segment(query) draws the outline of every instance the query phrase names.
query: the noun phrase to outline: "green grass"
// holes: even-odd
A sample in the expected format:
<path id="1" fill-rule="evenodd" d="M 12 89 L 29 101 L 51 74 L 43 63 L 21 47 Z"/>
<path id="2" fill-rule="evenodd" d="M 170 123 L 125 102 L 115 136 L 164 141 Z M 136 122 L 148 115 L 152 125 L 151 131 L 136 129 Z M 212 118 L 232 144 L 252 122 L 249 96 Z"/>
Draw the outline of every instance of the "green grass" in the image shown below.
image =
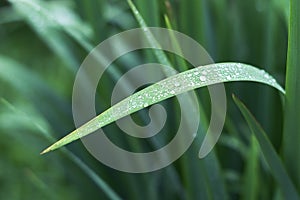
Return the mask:
<path id="1" fill-rule="evenodd" d="M 269 140 L 262 128 L 258 123 L 250 112 L 246 107 L 239 99 L 234 96 L 233 97 L 233 98 L 235 102 L 241 111 L 253 133 L 255 136 L 260 146 L 260 148 L 265 158 L 274 177 L 280 186 L 281 191 L 282 190 L 285 199 L 299 199 L 299 197 L 296 190 L 283 165 L 275 150 L 273 149 L 272 145 Z"/>
<path id="2" fill-rule="evenodd" d="M 277 89 L 283 93 L 285 93 L 279 84 L 275 80 L 275 79 L 265 72 L 249 65 L 238 63 L 217 63 L 198 67 L 167 78 L 148 87 L 132 95 L 121 101 L 69 134 L 43 151 L 41 154 L 49 152 L 80 138 L 92 133 L 97 130 L 111 123 L 151 105 L 185 92 L 202 87 L 220 83 L 236 81 L 250 81 L 263 83 L 271 86 Z M 205 73 L 205 76 L 201 75 Z"/>
<path id="3" fill-rule="evenodd" d="M 272 0 L 268 2 L 247 0 L 234 2 L 222 0 L 218 1 L 196 0 L 186 1 L 164 0 L 143 1 L 101 0 L 48 1 L 36 0 L 10 0 L 0 2 L 0 154 L 0 199 L 110 199 L 261 199 L 299 199 L 300 187 L 299 126 L 300 72 L 299 42 L 300 28 L 299 0 Z M 144 152 L 161 148 L 173 138 L 181 115 L 177 101 L 173 95 L 192 90 L 199 100 L 199 114 L 201 118 L 196 138 L 189 149 L 172 165 L 152 173 L 136 174 L 120 172 L 102 164 L 92 157 L 78 141 L 49 154 L 39 155 L 42 150 L 75 129 L 72 116 L 72 91 L 76 73 L 89 51 L 100 42 L 117 33 L 133 28 L 141 27 L 145 29 L 147 25 L 174 29 L 190 36 L 204 46 L 216 63 L 195 69 L 188 62 L 173 54 L 161 51 L 143 50 L 132 52 L 114 62 L 104 74 L 97 88 L 96 101 L 96 109 L 99 116 L 89 124 L 95 129 L 102 127 L 108 137 L 116 144 L 125 149 L 137 152 Z M 137 95 L 147 93 L 156 96 L 153 90 L 169 91 L 175 88 L 174 81 L 183 81 L 181 85 L 189 83 L 182 79 L 186 74 L 214 67 L 220 76 L 216 79 L 208 75 L 203 83 L 195 76 L 195 87 L 181 88 L 173 93 L 152 101 L 146 98 L 140 104 L 149 106 L 158 103 L 164 106 L 168 115 L 167 121 L 161 132 L 151 139 L 138 139 L 125 135 L 113 122 L 129 113 L 137 124 L 145 125 L 149 122 L 148 109 L 143 106 L 116 115 L 114 119 L 103 123 L 104 117 L 122 104 L 111 106 L 110 97 L 113 86 L 122 74 L 139 64 L 155 62 L 171 66 L 180 73 L 164 80 L 169 82 L 161 87 L 157 83 L 129 97 L 133 101 L 137 102 Z M 211 113 L 209 93 L 205 86 L 225 81 L 228 107 L 224 130 L 217 144 L 204 160 L 198 158 L 199 151 L 207 130 Z M 224 68 L 233 69 L 242 62 L 242 76 L 228 80 Z M 266 81 L 264 72 L 251 66 L 256 66 L 270 74 L 278 83 Z M 147 32 L 148 41 L 154 47 L 160 47 L 153 35 Z M 179 53 L 181 48 L 174 37 L 169 35 Z M 97 55 L 97 62 L 105 62 L 103 55 Z M 77 129 L 83 136 L 91 132 Z M 78 138 L 68 139 L 55 148 Z M 266 83 L 278 89 L 273 88 L 254 81 Z M 241 99 L 229 97 L 233 93 Z M 284 86 L 285 94 L 280 85 Z"/>
<path id="4" fill-rule="evenodd" d="M 288 44 L 287 64 L 286 85 L 285 107 L 285 114 L 283 142 L 283 147 L 284 157 L 287 169 L 299 191 L 300 187 L 300 155 L 294 152 L 300 152 L 300 146 L 299 148 L 300 138 L 300 127 L 299 123 L 300 115 L 299 97 L 300 85 L 300 55 L 299 57 L 300 49 L 300 40 L 299 36 L 300 32 L 300 16 L 299 12 L 300 6 L 300 1 L 291 0 L 290 5 L 289 37 Z"/>

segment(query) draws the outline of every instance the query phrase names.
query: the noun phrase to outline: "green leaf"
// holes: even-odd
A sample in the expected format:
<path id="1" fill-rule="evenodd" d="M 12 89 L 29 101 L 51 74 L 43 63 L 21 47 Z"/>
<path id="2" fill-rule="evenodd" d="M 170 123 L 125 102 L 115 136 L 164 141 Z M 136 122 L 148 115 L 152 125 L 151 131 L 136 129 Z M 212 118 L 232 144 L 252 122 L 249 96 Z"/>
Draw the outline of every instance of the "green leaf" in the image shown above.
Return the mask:
<path id="1" fill-rule="evenodd" d="M 131 0 L 129 0 L 127 1 L 135 17 L 138 22 L 140 27 L 143 28 L 147 41 L 148 39 L 149 44 L 151 44 L 153 49 L 155 49 L 154 53 L 159 62 L 164 65 L 171 66 L 172 66 L 164 52 L 162 51 L 160 45 L 154 37 L 152 33 L 150 32 L 148 27 L 146 23 L 141 15 Z M 164 69 L 164 73 L 167 75 L 174 75 L 174 71 L 172 70 Z"/>
<path id="2" fill-rule="evenodd" d="M 23 19 L 17 12 L 13 12 L 15 11 L 10 7 L 4 7 L 0 8 L 0 23 L 1 25 L 5 25 L 5 24 L 19 21 Z"/>
<path id="3" fill-rule="evenodd" d="M 298 190 L 300 190 L 300 144 L 300 122 L 299 124 L 300 116 L 300 106 L 299 102 L 300 96 L 300 36 L 300 0 L 291 0 L 290 3 L 289 35 L 288 40 L 287 68 L 286 69 L 286 87 L 284 122 L 283 146 L 283 150 L 285 163 L 287 167 L 288 172 L 292 178 Z"/>
<path id="4" fill-rule="evenodd" d="M 66 61 L 71 70 L 75 72 L 77 66 L 79 66 L 78 60 L 75 56 L 73 52 L 73 48 L 70 43 L 69 36 L 79 44 L 89 53 L 95 46 L 90 42 L 93 32 L 89 25 L 83 22 L 75 12 L 69 8 L 67 3 L 62 1 L 47 2 L 43 1 L 31 0 L 9 0 L 12 4 L 15 9 L 20 15 L 24 16 L 29 25 L 32 27 L 45 42 L 45 43 L 65 61 Z M 118 80 L 120 73 L 116 68 L 110 67 L 107 71 L 114 80 Z M 96 57 L 100 64 L 107 59 L 101 55 L 96 53 Z M 65 32 L 69 37 L 65 37 Z"/>
<path id="5" fill-rule="evenodd" d="M 183 163 L 191 163 L 188 165 L 183 164 L 183 168 L 182 172 L 186 180 L 188 198 L 194 199 L 205 198 L 207 199 L 209 197 L 201 196 L 191 195 L 193 194 L 201 193 L 203 194 L 205 190 L 199 190 L 200 184 L 206 184 L 206 187 L 215 189 L 210 189 L 208 195 L 214 199 L 218 199 L 220 200 L 227 199 L 229 195 L 228 196 L 227 192 L 225 188 L 225 183 L 222 171 L 216 154 L 213 150 L 203 161 L 203 164 L 200 159 L 197 163 L 194 160 L 194 152 L 192 152 L 190 156 L 182 156 Z M 198 131 L 198 135 L 204 135 L 206 130 L 209 125 L 207 117 L 201 101 L 199 101 L 199 113 L 201 117 L 200 126 L 203 127 L 202 131 Z M 178 63 L 180 71 L 184 71 L 188 69 L 186 61 L 177 57 L 175 57 L 176 64 Z M 181 48 L 173 32 L 170 32 L 170 36 L 171 40 L 178 52 L 182 52 Z M 167 28 L 172 30 L 174 29 L 168 16 L 164 15 L 165 22 Z M 190 148 L 196 150 L 194 151 L 198 151 L 197 146 L 201 146 L 201 141 L 203 141 L 199 138 L 194 142 L 198 145 L 194 145 Z M 205 174 L 210 174 L 207 176 L 206 183 L 201 183 L 204 181 L 197 179 L 196 181 L 195 176 L 202 177 L 207 175 Z"/>
<path id="6" fill-rule="evenodd" d="M 132 95 L 111 107 L 82 126 L 72 132 L 60 140 L 43 151 L 42 154 L 56 149 L 93 132 L 121 118 L 131 114 L 137 111 L 154 104 L 179 94 L 202 87 L 222 82 L 241 81 L 251 81 L 263 83 L 274 87 L 284 93 L 284 91 L 280 85 L 268 74 L 264 71 L 249 65 L 238 63 L 219 63 L 199 67 L 183 72 L 167 78 L 148 87 Z"/>
<path id="7" fill-rule="evenodd" d="M 227 195 L 225 191 L 225 188 L 221 174 L 222 174 L 220 168 L 218 161 L 214 152 L 204 160 L 198 160 L 196 163 L 194 160 L 194 153 L 199 150 L 194 145 L 190 150 L 190 154 L 187 154 L 181 157 L 182 172 L 184 179 L 186 190 L 187 198 L 194 199 L 206 199 L 212 196 L 217 199 L 226 199 Z M 153 51 L 158 61 L 162 64 L 169 66 L 173 66 L 164 51 L 160 50 L 160 45 L 155 38 L 149 29 L 144 19 L 140 13 L 131 0 L 128 0 L 128 3 L 139 25 L 143 30 L 148 42 L 155 50 Z M 184 71 L 188 69 L 187 63 L 182 59 L 178 59 L 178 57 L 175 57 L 175 62 L 176 60 L 179 66 L 177 69 L 179 71 Z M 182 53 L 181 48 L 173 32 L 170 32 L 169 36 L 177 51 Z M 208 124 L 204 124 L 207 120 L 203 118 L 205 118 L 204 109 L 199 109 L 201 117 L 202 115 L 201 126 L 204 127 L 208 127 Z M 173 70 L 164 69 L 163 72 L 167 77 L 175 74 L 174 73 Z M 165 14 L 165 19 L 168 29 L 173 29 L 169 21 L 167 16 Z M 189 116 L 189 111 L 187 108 L 182 115 L 185 116 Z M 203 188 L 213 188 L 217 191 L 212 192 Z M 182 118 L 187 124 L 190 121 L 187 117 Z M 192 103 L 189 104 L 194 107 L 189 108 L 191 109 L 198 109 Z M 209 178 L 205 178 L 205 174 L 210 174 Z M 186 96 L 191 103 L 191 101 L 190 96 Z M 202 108 L 201 102 L 198 102 L 200 108 Z M 174 173 L 172 170 L 172 179 L 174 179 Z M 197 177 L 201 177 L 201 179 L 195 179 L 195 175 Z M 205 135 L 201 134 L 199 130 L 197 134 Z M 204 189 L 200 190 L 199 191 L 199 187 Z M 191 163 L 188 165 L 184 164 L 186 163 Z M 178 189 L 175 190 L 179 191 Z"/>
<path id="8" fill-rule="evenodd" d="M 46 32 L 52 29 L 59 29 L 65 31 L 69 35 L 74 38 L 77 42 L 87 49 L 91 50 L 93 46 L 87 41 L 93 34 L 92 29 L 85 23 L 81 20 L 77 14 L 70 9 L 66 2 L 59 1 L 49 2 L 33 0 L 9 0 L 17 11 L 23 16 L 26 17 L 29 23 L 37 32 L 42 33 Z"/>
<path id="9" fill-rule="evenodd" d="M 247 152 L 246 166 L 244 177 L 243 192 L 243 199 L 246 200 L 254 200 L 258 198 L 258 189 L 260 185 L 259 179 L 260 175 L 259 160 L 259 146 L 257 141 L 254 135 L 250 135 L 252 136 L 250 140 L 250 147 L 248 151 Z"/>
<path id="10" fill-rule="evenodd" d="M 247 108 L 238 98 L 233 95 L 233 98 L 236 104 L 242 113 L 248 124 L 251 130 L 255 136 L 259 144 L 263 154 L 268 164 L 269 164 L 270 170 L 275 179 L 278 183 L 279 184 L 285 198 L 283 199 L 291 199 L 295 200 L 300 198 L 299 197 L 297 191 L 286 171 L 283 165 L 281 160 L 277 154 L 266 134 L 262 128 L 258 123 L 254 117 Z"/>
<path id="11" fill-rule="evenodd" d="M 75 56 L 72 49 L 71 42 L 67 36 L 63 33 L 65 32 L 83 46 L 91 50 L 92 46 L 88 42 L 87 38 L 92 34 L 91 29 L 87 25 L 80 21 L 77 15 L 62 2 L 57 3 L 53 3 L 42 1 L 30 0 L 9 0 L 17 14 L 23 17 L 25 20 L 47 45 L 58 55 L 67 63 L 70 70 L 75 72 L 77 66 L 79 65 L 78 60 Z"/>
<path id="12" fill-rule="evenodd" d="M 87 165 L 78 157 L 70 151 L 69 150 L 64 148 L 62 152 L 65 157 L 69 159 L 73 162 L 100 188 L 109 198 L 113 200 L 117 200 L 121 199 L 109 185 L 99 176 Z M 23 124 L 27 124 L 33 128 L 37 129 L 38 131 L 43 134 L 38 136 L 43 136 L 45 140 L 51 142 L 55 141 L 54 137 L 52 136 L 51 131 L 43 125 L 48 123 L 42 119 L 44 118 L 40 118 L 38 119 L 42 122 L 37 122 L 38 117 L 34 117 L 33 115 L 34 111 L 31 111 L 29 115 L 22 111 L 17 108 L 5 99 L 1 98 L 0 103 L 1 103 L 5 106 L 14 114 L 15 118 L 18 118 L 16 117 L 22 118 L 23 122 Z M 20 124 L 20 122 L 17 123 Z"/>

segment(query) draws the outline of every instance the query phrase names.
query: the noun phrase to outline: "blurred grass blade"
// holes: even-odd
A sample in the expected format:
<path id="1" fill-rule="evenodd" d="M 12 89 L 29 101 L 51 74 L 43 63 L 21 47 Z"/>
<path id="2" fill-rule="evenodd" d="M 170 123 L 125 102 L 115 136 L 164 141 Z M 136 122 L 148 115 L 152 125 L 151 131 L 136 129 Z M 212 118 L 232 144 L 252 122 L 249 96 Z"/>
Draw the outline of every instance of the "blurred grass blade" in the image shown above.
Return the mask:
<path id="1" fill-rule="evenodd" d="M 299 199 L 297 192 L 281 161 L 271 143 L 266 134 L 262 128 L 258 123 L 254 117 L 246 107 L 238 98 L 233 95 L 233 98 L 236 104 L 242 113 L 248 124 L 251 130 L 255 136 L 259 144 L 263 154 L 267 162 L 268 163 L 272 174 L 280 186 L 280 188 L 282 191 L 285 198 L 283 199 L 291 199 L 295 200 Z"/>
<path id="2" fill-rule="evenodd" d="M 287 167 L 288 172 L 292 178 L 298 190 L 300 191 L 300 125 L 300 106 L 299 102 L 300 98 L 300 36 L 300 0 L 291 0 L 290 3 L 289 35 L 288 40 L 288 53 L 287 58 L 286 81 L 286 91 L 284 123 L 283 146 L 284 160 Z"/>
<path id="3" fill-rule="evenodd" d="M 153 49 L 151 52 L 147 52 L 146 55 L 150 61 L 152 57 L 156 57 L 157 60 L 162 64 L 169 66 L 173 66 L 166 55 L 163 50 L 160 50 L 160 46 L 159 44 L 149 29 L 148 26 L 138 10 L 131 0 L 128 0 L 127 2 L 139 25 L 143 30 L 147 40 L 148 44 L 152 45 Z M 171 168 L 168 168 L 167 172 L 173 184 L 171 187 L 175 188 L 179 196 L 182 196 L 182 186 L 179 179 L 179 175 L 177 171 L 176 171 L 174 167 L 169 167 Z M 175 70 L 171 70 L 168 68 L 163 68 L 163 72 L 167 77 L 176 74 Z M 155 149 L 160 148 L 161 144 L 160 145 L 161 141 L 157 140 L 153 140 L 152 139 L 151 144 Z M 145 8 L 148 3 L 144 2 L 142 2 L 138 5 Z M 159 22 L 154 19 L 152 20 L 154 21 L 151 20 L 154 24 Z M 155 3 L 152 2 L 152 6 L 156 7 Z M 152 10 L 150 13 L 154 14 L 153 13 Z M 147 19 L 150 20 L 150 18 Z M 157 190 L 156 193 L 158 192 Z"/>
<path id="4" fill-rule="evenodd" d="M 259 179 L 260 175 L 259 160 L 259 145 L 254 135 L 251 135 L 250 143 L 250 147 L 248 151 L 247 152 L 247 158 L 245 159 L 246 165 L 245 174 L 244 172 L 243 180 L 244 178 L 243 191 L 243 200 L 254 200 L 258 199 L 258 193 L 260 185 Z"/>
<path id="5" fill-rule="evenodd" d="M 73 38 L 80 44 L 87 49 L 91 50 L 93 46 L 87 41 L 92 37 L 93 33 L 92 29 L 88 25 L 82 21 L 76 13 L 72 10 L 68 8 L 67 2 L 59 1 L 49 2 L 33 0 L 9 0 L 17 11 L 28 19 L 29 23 L 34 27 L 36 31 L 46 31 L 52 28 L 60 29 L 64 31 Z"/>
<path id="6" fill-rule="evenodd" d="M 137 111 L 154 104 L 179 94 L 202 87 L 222 82 L 241 81 L 251 81 L 263 83 L 273 87 L 284 93 L 284 91 L 280 85 L 268 74 L 266 72 L 249 65 L 238 63 L 219 63 L 199 67 L 183 72 L 167 78 L 152 85 L 132 95 L 113 106 L 88 122 L 46 149 L 41 153 L 45 153 L 58 148 L 93 132 L 100 128 L 109 124 L 121 118 L 131 114 Z"/>
<path id="7" fill-rule="evenodd" d="M 136 1 L 135 3 L 138 9 L 142 14 L 143 12 L 143 18 L 146 23 L 150 26 L 156 27 L 160 26 L 160 14 L 159 1 L 157 0 L 154 0 L 150 1 Z"/>
<path id="8" fill-rule="evenodd" d="M 87 165 L 80 159 L 74 154 L 70 151 L 66 149 L 63 150 L 63 151 L 66 156 L 75 163 L 86 173 L 88 177 L 90 177 L 101 190 L 112 200 L 121 200 L 121 199 L 109 185 L 101 178 Z"/>
<path id="9" fill-rule="evenodd" d="M 228 198 L 228 195 L 226 191 L 221 168 L 215 152 L 212 151 L 204 160 L 199 160 L 195 163 L 193 153 L 199 151 L 197 146 L 199 146 L 194 145 L 190 148 L 194 151 L 189 156 L 187 155 L 182 157 L 183 163 L 183 170 L 182 172 L 184 175 L 187 188 L 188 198 L 195 199 L 207 199 L 209 195 L 216 199 L 223 200 Z M 205 135 L 207 129 L 209 125 L 206 117 L 205 110 L 203 106 L 201 101 L 199 101 L 199 113 L 201 117 L 201 126 L 203 131 L 198 131 L 198 134 Z M 182 59 L 175 57 L 176 62 L 180 71 L 184 71 L 188 69 L 187 63 Z M 171 41 L 174 45 L 177 50 L 183 55 L 181 48 L 176 38 L 172 32 L 170 32 Z M 167 28 L 173 30 L 172 24 L 167 15 L 164 15 L 165 22 Z M 210 190 L 206 192 L 209 193 L 207 196 L 203 196 L 205 190 L 199 190 L 199 187 L 204 188 L 202 187 L 214 188 L 214 192 Z M 195 179 L 195 176 L 202 177 L 206 174 L 210 174 L 209 175 L 206 180 L 205 184 L 203 180 Z M 199 144 L 201 147 L 201 141 L 203 141 L 199 138 L 194 142 Z M 189 163 L 189 165 L 185 165 L 185 163 Z M 201 193 L 201 196 L 198 194 Z"/>
<path id="10" fill-rule="evenodd" d="M 121 199 L 105 181 L 100 177 L 87 165 L 79 158 L 69 150 L 64 148 L 63 150 L 62 148 L 62 153 L 69 159 L 75 163 L 87 176 L 91 178 L 94 182 L 110 199 L 115 200 L 119 200 Z M 40 125 L 42 124 L 46 124 L 48 123 L 42 120 L 42 118 L 38 118 L 43 121 L 42 122 L 37 122 L 36 118 L 31 115 L 35 112 L 30 112 L 30 116 L 24 112 L 18 109 L 12 104 L 3 98 L 2 99 L 1 97 L 0 102 L 12 112 L 16 115 L 21 118 L 39 131 L 39 133 L 43 134 L 38 136 L 43 136 L 47 141 L 52 142 L 56 140 L 54 138 L 48 129 L 49 128 L 44 126 L 46 125 Z M 34 132 L 32 133 L 36 133 L 38 132 Z"/>
<path id="11" fill-rule="evenodd" d="M 79 44 L 88 52 L 89 52 L 95 47 L 90 41 L 94 33 L 90 27 L 80 19 L 78 15 L 69 8 L 67 3 L 62 1 L 48 2 L 33 0 L 10 0 L 14 7 L 26 20 L 40 36 L 50 48 L 60 56 L 61 56 L 64 61 L 66 61 L 71 70 L 75 72 L 75 71 L 79 65 L 79 61 L 73 52 L 74 50 L 70 38 L 66 37 L 65 33 Z M 120 73 L 115 67 L 108 68 L 108 72 L 113 79 L 117 80 Z M 105 63 L 106 58 L 98 53 L 96 59 L 101 63 Z"/>
<path id="12" fill-rule="evenodd" d="M 79 62 L 73 52 L 71 43 L 70 39 L 62 32 L 64 31 L 73 37 L 76 41 L 85 46 L 88 46 L 87 37 L 91 31 L 86 24 L 80 21 L 78 17 L 62 2 L 58 4 L 42 1 L 30 0 L 11 0 L 8 2 L 12 3 L 14 10 L 19 14 L 24 17 L 26 21 L 40 37 L 49 47 L 51 49 L 64 60 L 71 71 L 75 72 L 76 68 L 79 64 Z"/>
<path id="13" fill-rule="evenodd" d="M 173 32 L 170 32 L 170 36 L 171 40 L 174 45 L 175 49 L 177 49 L 177 51 L 181 53 L 182 56 L 183 54 L 183 53 L 177 40 L 176 37 Z M 182 59 L 180 59 L 177 57 L 175 57 L 175 59 L 177 62 L 179 66 L 179 69 L 183 71 L 187 70 L 188 68 L 186 61 Z M 167 15 L 164 15 L 164 17 L 166 25 L 167 28 L 173 30 L 173 28 L 170 20 Z"/>
<path id="14" fill-rule="evenodd" d="M 14 10 L 10 7 L 4 7 L 0 8 L 0 24 L 3 25 L 7 23 L 10 23 L 19 21 L 23 19 L 23 17 L 18 14 L 20 13 L 14 12 Z"/>
<path id="15" fill-rule="evenodd" d="M 189 33 L 190 36 L 199 42 L 206 47 L 208 47 L 207 43 L 213 35 L 214 34 L 206 34 L 206 32 L 208 32 L 210 28 L 208 25 L 209 15 L 207 15 L 207 2 L 202 0 L 191 0 L 189 1 L 182 1 L 178 2 L 179 6 L 178 13 L 180 17 L 178 19 L 179 26 L 180 30 L 184 33 Z M 196 27 L 198 28 L 193 28 Z"/>
<path id="16" fill-rule="evenodd" d="M 171 66 L 172 66 L 164 52 L 162 51 L 160 46 L 156 39 L 154 37 L 152 33 L 150 32 L 146 23 L 141 15 L 131 0 L 127 0 L 128 3 L 135 17 L 138 22 L 140 27 L 144 29 L 143 30 L 148 41 L 152 46 L 153 50 L 154 48 L 154 53 L 160 63 L 164 65 Z M 172 75 L 174 75 L 174 71 L 172 70 L 168 70 L 168 68 L 166 69 L 164 69 L 164 73 L 169 76 Z"/>
<path id="17" fill-rule="evenodd" d="M 40 92 L 44 91 L 45 92 L 50 90 L 50 89 L 46 84 L 39 76 L 38 74 L 21 64 L 12 59 L 7 57 L 0 54 L 0 80 L 2 80 L 8 83 L 15 88 L 25 96 L 29 96 L 30 97 L 34 96 L 35 92 L 39 91 Z"/>
<path id="18" fill-rule="evenodd" d="M 79 62 L 77 58 L 74 54 L 74 50 L 70 42 L 71 42 L 69 38 L 65 36 L 64 32 L 84 48 L 88 53 L 95 47 L 90 41 L 94 33 L 90 27 L 80 19 L 80 17 L 71 10 L 68 6 L 66 2 L 60 1 L 49 2 L 33 0 L 9 0 L 13 5 L 16 10 L 22 15 L 33 28 L 41 37 L 50 48 L 60 56 L 61 56 L 64 61 L 67 61 L 68 65 L 72 71 L 76 72 L 75 71 L 79 65 Z M 120 76 L 120 72 L 114 67 L 110 67 L 107 71 L 113 79 L 118 80 L 118 76 Z M 97 61 L 104 64 L 107 59 L 102 55 L 96 54 Z"/>
<path id="19" fill-rule="evenodd" d="M 66 107 L 66 103 L 65 99 L 61 96 L 59 96 L 56 90 L 48 85 L 39 75 L 39 74 L 27 67 L 7 57 L 0 55 L 0 80 L 7 84 L 8 86 L 12 86 L 19 93 L 20 97 L 24 98 L 34 104 L 39 105 L 38 110 L 50 119 L 54 120 L 52 122 L 60 126 L 62 125 L 61 118 L 69 118 L 69 112 Z M 59 109 L 54 112 L 54 108 Z M 38 94 L 44 94 L 42 95 L 36 95 Z"/>
<path id="20" fill-rule="evenodd" d="M 205 162 L 209 167 L 207 173 L 211 174 L 208 180 L 205 177 L 205 168 L 204 163 L 199 161 L 195 162 L 194 158 L 192 153 L 186 155 L 182 157 L 182 173 L 185 178 L 185 182 L 187 198 L 192 199 L 207 199 L 211 196 L 221 196 L 220 200 L 222 199 L 226 199 L 226 195 L 223 189 L 222 185 L 221 176 L 217 176 L 220 174 L 217 161 L 212 152 L 210 159 L 206 159 Z M 128 0 L 128 3 L 139 25 L 143 30 L 149 44 L 151 44 L 154 49 L 153 51 L 158 61 L 162 64 L 169 66 L 174 66 L 174 62 L 172 65 L 164 51 L 160 50 L 161 49 L 160 45 L 155 38 L 149 29 L 144 19 L 131 0 Z M 179 59 L 178 66 L 179 71 L 184 71 L 188 69 L 187 64 L 177 57 L 175 57 L 177 62 Z M 182 52 L 177 40 L 171 32 L 170 36 L 172 41 L 175 44 L 175 48 L 180 52 Z M 173 70 L 169 70 L 167 68 L 162 71 L 168 77 L 175 74 Z M 189 103 L 192 107 L 190 109 L 198 110 L 198 107 L 195 107 L 192 102 L 191 96 L 186 96 Z M 218 192 L 212 193 L 211 191 L 203 189 L 204 190 L 199 190 L 199 188 L 212 188 L 214 185 Z M 191 123 L 187 116 L 182 119 L 188 124 Z M 189 111 L 186 109 L 182 115 L 189 116 Z M 169 22 L 167 28 L 172 29 L 171 25 Z M 194 152 L 199 151 L 194 147 L 192 147 Z M 201 179 L 195 179 L 194 176 L 201 177 Z M 202 112 L 202 116 L 204 116 L 203 109 L 199 111 Z M 201 103 L 199 101 L 199 107 L 201 107 Z M 179 99 L 184 97 L 178 96 Z M 184 164 L 186 163 L 191 163 L 188 165 Z M 210 64 L 209 62 L 204 64 Z M 195 95 L 194 91 L 192 94 Z"/>
<path id="21" fill-rule="evenodd" d="M 207 181 L 210 188 L 214 188 L 214 191 L 210 191 L 210 194 L 213 198 L 221 200 L 229 198 L 226 190 L 221 168 L 218 160 L 216 154 L 212 151 L 204 160 L 205 169 L 203 171 L 199 176 L 203 175 L 208 174 Z M 191 163 L 187 166 L 183 166 L 183 167 L 188 175 L 186 177 L 188 185 L 189 183 L 189 190 L 191 190 L 190 188 L 193 188 L 193 185 L 198 185 L 194 188 L 203 194 L 203 190 L 199 191 L 198 187 L 200 186 L 199 180 L 195 180 L 194 176 L 195 177 L 199 172 L 198 168 L 202 166 L 199 159 L 198 163 L 195 162 L 192 154 L 189 158 L 187 155 L 187 159 L 184 163 Z M 209 125 L 206 116 L 203 106 L 201 101 L 199 101 L 199 112 L 201 117 L 201 125 L 203 128 L 203 133 L 197 133 L 205 136 L 205 132 Z M 180 71 L 188 70 L 188 67 L 186 61 L 182 59 L 178 59 L 178 57 L 175 57 L 175 61 L 178 63 Z M 170 32 L 170 37 L 172 42 L 177 50 L 182 53 L 180 46 L 176 38 L 172 32 Z M 171 22 L 166 14 L 164 16 L 165 22 L 168 29 L 173 29 Z M 196 149 L 194 150 L 199 151 L 196 146 L 190 147 Z M 195 165 L 194 168 L 196 170 L 190 170 L 193 166 L 190 165 Z M 199 146 L 201 146 L 201 138 L 199 141 Z M 201 198 L 193 196 L 188 198 Z M 182 159 L 186 158 L 183 155 Z"/>

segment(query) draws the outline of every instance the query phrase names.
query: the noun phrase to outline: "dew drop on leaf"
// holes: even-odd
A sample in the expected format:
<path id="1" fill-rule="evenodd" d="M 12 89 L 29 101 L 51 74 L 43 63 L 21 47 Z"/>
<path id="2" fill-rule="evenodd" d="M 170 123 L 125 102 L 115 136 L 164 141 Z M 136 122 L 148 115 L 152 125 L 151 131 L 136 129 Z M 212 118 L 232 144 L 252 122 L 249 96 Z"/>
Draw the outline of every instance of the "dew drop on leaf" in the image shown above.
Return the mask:
<path id="1" fill-rule="evenodd" d="M 200 81 L 206 81 L 206 77 L 204 76 L 200 76 Z"/>

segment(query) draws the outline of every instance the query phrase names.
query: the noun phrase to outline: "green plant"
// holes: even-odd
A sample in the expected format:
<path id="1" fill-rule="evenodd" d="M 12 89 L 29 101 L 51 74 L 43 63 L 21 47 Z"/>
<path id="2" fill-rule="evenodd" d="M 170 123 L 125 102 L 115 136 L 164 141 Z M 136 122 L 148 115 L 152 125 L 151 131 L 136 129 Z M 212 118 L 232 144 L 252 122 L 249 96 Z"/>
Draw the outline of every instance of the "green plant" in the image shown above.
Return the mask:
<path id="1" fill-rule="evenodd" d="M 300 71 L 299 73 L 300 59 L 299 55 L 300 49 L 300 40 L 299 36 L 300 32 L 300 19 L 299 10 L 300 2 L 293 0 L 290 3 L 290 13 L 289 34 L 287 60 L 286 88 L 285 105 L 284 135 L 283 136 L 283 149 L 284 157 L 287 169 L 299 191 L 300 187 L 300 162 L 299 155 L 296 154 L 297 157 L 292 156 L 295 152 L 299 152 L 300 134 L 299 120 L 300 118 L 299 96 L 300 86 Z"/>
<path id="2" fill-rule="evenodd" d="M 0 95 L 1 99 L 0 116 L 0 146 L 1 152 L 0 171 L 0 199 L 82 199 L 88 197 L 110 199 L 299 199 L 299 131 L 299 107 L 297 103 L 299 96 L 299 33 L 299 0 L 291 0 L 289 6 L 285 0 L 257 1 L 248 0 L 235 2 L 222 0 L 218 1 L 199 0 L 185 1 L 164 0 L 145 1 L 137 0 L 133 3 L 119 0 L 109 1 L 96 0 L 76 1 L 12 0 L 0 3 Z M 237 79 L 264 82 L 282 91 L 279 96 L 277 90 L 252 82 L 242 82 L 226 83 L 227 94 L 234 93 L 246 104 L 234 97 L 234 102 L 228 97 L 228 110 L 224 130 L 214 150 L 204 159 L 197 159 L 198 152 L 207 128 L 210 111 L 209 94 L 204 86 L 214 83 L 208 75 L 203 83 L 197 79 L 197 86 L 179 91 L 193 90 L 198 97 L 201 119 L 198 136 L 187 152 L 173 164 L 156 172 L 141 174 L 128 174 L 111 169 L 94 160 L 77 141 L 56 152 L 42 156 L 37 154 L 47 145 L 74 129 L 71 112 L 71 93 L 76 71 L 83 59 L 95 45 L 114 34 L 135 27 L 147 28 L 147 25 L 172 28 L 191 36 L 204 46 L 217 63 L 207 66 L 194 69 L 184 60 L 170 53 L 149 50 L 133 52 L 114 62 L 104 76 L 96 96 L 98 113 L 116 108 L 110 106 L 110 95 L 113 85 L 124 72 L 141 63 L 159 62 L 173 67 L 181 73 L 165 80 L 180 80 L 186 74 L 203 70 L 209 67 L 217 69 L 220 78 L 216 82 L 230 81 L 222 73 L 221 66 L 233 71 L 240 64 L 245 74 Z M 141 152 L 160 148 L 173 137 L 174 124 L 178 124 L 180 113 L 173 93 L 155 101 L 144 101 L 148 105 L 162 101 L 171 117 L 160 134 L 149 140 L 143 141 L 126 136 L 111 122 L 130 113 L 138 124 L 146 124 L 149 120 L 146 110 L 143 106 L 126 113 L 121 113 L 114 119 L 103 124 L 94 123 L 95 129 L 103 126 L 112 141 L 125 149 Z M 262 71 L 246 65 L 236 63 L 249 63 L 253 66 L 261 66 L 280 83 L 276 83 Z M 129 97 L 134 101 L 137 95 L 159 87 L 157 83 Z M 159 45 L 147 31 L 149 41 L 153 47 Z M 245 117 L 247 125 L 239 114 L 236 105 Z M 280 86 L 285 83 L 286 95 Z M 172 89 L 173 84 L 161 89 Z M 253 116 L 249 110 L 253 112 L 257 120 Z M 171 40 L 176 44 L 176 38 Z M 288 37 L 288 52 L 286 47 Z"/>

